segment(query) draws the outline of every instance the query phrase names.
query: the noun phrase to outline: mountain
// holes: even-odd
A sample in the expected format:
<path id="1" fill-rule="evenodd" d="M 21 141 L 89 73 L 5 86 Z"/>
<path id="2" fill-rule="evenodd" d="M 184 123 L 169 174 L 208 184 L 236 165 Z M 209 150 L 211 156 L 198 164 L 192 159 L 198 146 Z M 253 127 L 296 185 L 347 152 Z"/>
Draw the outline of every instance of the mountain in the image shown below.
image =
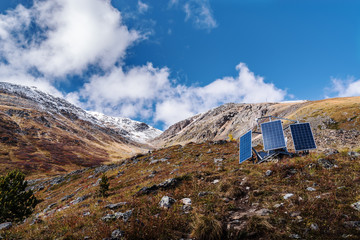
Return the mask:
<path id="1" fill-rule="evenodd" d="M 49 175 L 76 169 L 80 167 L 98 165 L 102 163 L 107 163 L 135 155 L 153 148 L 145 141 L 162 132 L 147 125 L 127 119 L 120 120 L 103 116 L 100 120 L 97 114 L 91 114 L 73 105 L 65 100 L 40 91 L 33 87 L 26 87 L 8 83 L 0 82 L 0 172 L 5 172 L 10 169 L 17 168 L 33 173 Z M 107 120 L 115 120 L 113 124 Z"/>
<path id="2" fill-rule="evenodd" d="M 317 101 L 310 101 L 279 103 L 236 104 L 231 103 L 220 106 L 209 111 L 192 117 L 179 122 L 171 126 L 158 137 L 153 140 L 153 144 L 159 146 L 168 146 L 193 142 L 200 143 L 204 141 L 227 139 L 229 134 L 232 134 L 234 138 L 238 138 L 247 131 L 251 129 L 255 132 L 257 124 L 256 119 L 265 116 L 273 116 L 297 120 L 301 122 L 310 122 L 317 145 L 319 149 L 324 149 L 332 147 L 351 148 L 358 145 L 360 138 L 360 97 L 350 97 L 348 98 L 336 98 Z M 285 134 L 288 140 L 288 146 L 292 149 L 292 141 L 290 131 L 286 129 Z M 254 138 L 254 144 L 262 144 L 260 134 Z M 285 128 L 290 122 L 285 121 L 283 123 Z"/>
<path id="3" fill-rule="evenodd" d="M 116 117 L 112 117 L 98 112 L 88 111 L 88 113 L 94 117 L 104 126 L 108 128 L 120 131 L 123 136 L 128 138 L 136 142 L 145 144 L 162 133 L 162 131 L 150 126 L 145 123 L 137 121 L 132 120 L 128 118 Z"/>

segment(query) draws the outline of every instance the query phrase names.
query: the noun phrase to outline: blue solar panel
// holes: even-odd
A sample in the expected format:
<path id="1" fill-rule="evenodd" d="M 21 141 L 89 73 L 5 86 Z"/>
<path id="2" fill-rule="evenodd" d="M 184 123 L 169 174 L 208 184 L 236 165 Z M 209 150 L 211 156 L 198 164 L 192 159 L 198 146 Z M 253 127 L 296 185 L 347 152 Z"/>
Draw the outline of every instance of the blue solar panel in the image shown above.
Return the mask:
<path id="1" fill-rule="evenodd" d="M 239 159 L 239 163 L 241 163 L 247 160 L 252 157 L 252 131 L 250 130 L 242 136 L 240 138 L 240 150 Z"/>
<path id="2" fill-rule="evenodd" d="M 277 149 L 286 148 L 286 146 L 282 125 L 281 120 L 276 120 L 278 121 L 274 121 L 263 123 L 261 125 L 261 129 L 263 138 L 264 148 L 265 151 L 273 150 Z"/>
<path id="3" fill-rule="evenodd" d="M 290 125 L 290 128 L 294 145 L 296 151 L 301 151 L 306 150 L 315 149 L 316 147 L 315 141 L 312 133 L 311 128 L 309 123 L 301 123 L 297 124 L 294 124 Z"/>

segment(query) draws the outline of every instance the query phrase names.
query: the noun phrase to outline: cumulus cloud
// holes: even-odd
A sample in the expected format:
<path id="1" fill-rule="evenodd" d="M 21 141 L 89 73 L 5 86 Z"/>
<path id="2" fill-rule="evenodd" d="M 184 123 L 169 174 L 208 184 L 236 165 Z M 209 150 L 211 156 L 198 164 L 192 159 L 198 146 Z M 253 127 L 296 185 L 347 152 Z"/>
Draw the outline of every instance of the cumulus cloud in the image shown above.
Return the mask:
<path id="1" fill-rule="evenodd" d="M 327 88 L 326 91 L 330 96 L 337 97 L 343 97 L 360 96 L 360 79 L 357 79 L 357 80 L 353 77 L 349 77 L 349 78 L 345 80 L 335 78 L 331 78 L 332 84 L 331 88 Z"/>
<path id="2" fill-rule="evenodd" d="M 101 76 L 97 75 L 92 77 L 89 82 L 85 84 L 83 88 L 79 93 L 79 97 L 87 99 L 86 107 L 98 111 L 102 111 L 106 113 L 112 113 L 116 112 L 118 115 L 130 117 L 135 117 L 139 116 L 144 117 L 148 117 L 152 109 L 153 102 L 158 100 L 159 96 L 167 95 L 163 92 L 170 88 L 169 75 L 169 68 L 154 68 L 152 64 L 148 63 L 147 65 L 143 66 L 134 67 L 127 71 L 124 71 L 122 67 L 115 67 L 109 72 Z"/>
<path id="3" fill-rule="evenodd" d="M 128 47 L 141 37 L 140 33 L 129 29 L 123 24 L 120 12 L 113 8 L 109 0 L 50 0 L 46 1 L 36 0 L 31 8 L 26 8 L 20 5 L 14 10 L 9 11 L 5 14 L 0 16 L 0 56 L 2 68 L 15 69 L 25 74 L 30 74 L 35 77 L 41 76 L 51 81 L 61 78 L 65 79 L 66 75 L 80 74 L 91 65 L 98 65 L 103 69 L 108 69 L 124 58 Z"/>
<path id="4" fill-rule="evenodd" d="M 156 104 L 155 120 L 164 122 L 168 126 L 176 122 L 198 113 L 203 112 L 225 103 L 232 102 L 243 102 L 247 103 L 264 102 L 278 102 L 284 100 L 287 91 L 276 88 L 273 83 L 265 83 L 263 77 L 257 76 L 252 72 L 248 68 L 245 63 L 241 63 L 235 67 L 239 72 L 238 77 L 226 77 L 217 80 L 203 87 L 192 87 L 188 88 L 183 86 L 179 86 L 173 89 L 171 98 L 166 99 Z M 166 112 L 172 113 L 167 116 Z M 173 111 L 171 105 L 175 106 Z"/>
<path id="5" fill-rule="evenodd" d="M 257 76 L 252 72 L 248 68 L 245 63 L 240 63 L 236 68 L 239 72 L 238 76 L 234 77 L 226 77 L 218 79 L 207 85 L 198 87 L 186 86 L 179 84 L 175 84 L 169 79 L 170 71 L 168 68 L 155 68 L 150 62 L 146 65 L 132 68 L 125 72 L 122 67 L 117 67 L 107 74 L 92 77 L 89 82 L 85 84 L 83 89 L 75 96 L 87 99 L 86 107 L 109 114 L 130 117 L 152 118 L 156 122 L 161 122 L 168 126 L 186 118 L 228 102 L 244 102 L 249 103 L 270 101 L 268 102 L 278 102 L 283 100 L 286 95 L 286 91 L 277 88 L 271 83 L 265 83 L 263 77 Z M 73 94 L 71 97 L 76 101 Z"/>
<path id="6" fill-rule="evenodd" d="M 185 17 L 185 21 L 191 21 L 194 25 L 196 27 L 200 29 L 203 29 L 210 30 L 217 27 L 218 25 L 213 15 L 213 12 L 210 5 L 209 0 L 170 0 L 168 4 L 170 8 L 176 6 L 181 5 L 186 16 Z"/>

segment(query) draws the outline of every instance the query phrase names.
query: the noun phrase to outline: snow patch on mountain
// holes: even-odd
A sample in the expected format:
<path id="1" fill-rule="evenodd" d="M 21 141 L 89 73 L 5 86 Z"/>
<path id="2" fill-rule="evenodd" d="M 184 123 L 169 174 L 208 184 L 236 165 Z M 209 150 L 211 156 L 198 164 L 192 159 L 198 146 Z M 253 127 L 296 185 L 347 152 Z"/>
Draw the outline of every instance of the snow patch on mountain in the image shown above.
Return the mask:
<path id="1" fill-rule="evenodd" d="M 150 126 L 145 123 L 129 119 L 130 118 L 114 117 L 108 116 L 104 114 L 96 112 L 90 111 L 86 111 L 91 115 L 99 121 L 105 126 L 112 129 L 117 130 L 123 131 L 126 136 L 134 141 L 142 143 L 146 143 L 156 137 L 162 134 L 162 131 Z"/>

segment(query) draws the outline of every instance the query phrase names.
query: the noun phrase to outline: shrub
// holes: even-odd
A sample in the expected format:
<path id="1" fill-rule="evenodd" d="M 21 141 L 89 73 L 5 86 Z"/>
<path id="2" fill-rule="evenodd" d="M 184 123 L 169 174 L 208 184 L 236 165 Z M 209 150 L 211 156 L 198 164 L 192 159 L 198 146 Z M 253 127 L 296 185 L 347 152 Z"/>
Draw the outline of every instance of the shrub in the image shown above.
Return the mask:
<path id="1" fill-rule="evenodd" d="M 0 222 L 11 221 L 21 221 L 32 214 L 33 211 L 38 202 L 38 201 L 31 190 L 27 191 L 26 192 L 27 182 L 23 180 L 25 179 L 25 175 L 18 170 L 13 170 L 5 176 L 0 176 Z"/>
<path id="2" fill-rule="evenodd" d="M 99 184 L 99 195 L 103 197 L 106 197 L 107 195 L 108 189 L 109 191 L 109 180 L 108 178 L 104 173 L 101 178 L 101 180 Z"/>

